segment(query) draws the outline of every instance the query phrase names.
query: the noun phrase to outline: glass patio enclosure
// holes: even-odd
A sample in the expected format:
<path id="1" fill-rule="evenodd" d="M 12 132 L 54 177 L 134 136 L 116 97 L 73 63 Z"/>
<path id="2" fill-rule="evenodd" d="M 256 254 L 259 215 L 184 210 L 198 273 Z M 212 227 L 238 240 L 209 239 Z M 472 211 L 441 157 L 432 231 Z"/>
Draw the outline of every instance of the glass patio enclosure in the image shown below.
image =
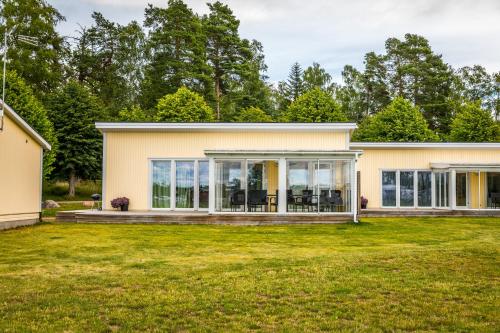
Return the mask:
<path id="1" fill-rule="evenodd" d="M 355 160 L 352 154 L 346 157 L 332 158 L 304 158 L 292 156 L 288 158 L 277 156 L 260 156 L 245 158 L 210 158 L 206 160 L 190 159 L 162 159 L 150 161 L 150 207 L 154 210 L 177 210 L 206 211 L 218 213 L 313 214 L 353 214 L 355 205 L 354 184 L 354 174 Z"/>

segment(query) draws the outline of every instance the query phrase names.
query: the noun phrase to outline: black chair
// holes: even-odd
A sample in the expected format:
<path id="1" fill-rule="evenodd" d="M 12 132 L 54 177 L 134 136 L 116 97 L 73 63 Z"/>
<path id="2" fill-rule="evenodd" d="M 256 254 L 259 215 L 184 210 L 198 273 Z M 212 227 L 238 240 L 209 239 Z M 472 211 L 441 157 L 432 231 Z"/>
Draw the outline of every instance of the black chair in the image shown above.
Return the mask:
<path id="1" fill-rule="evenodd" d="M 330 190 L 321 190 L 319 199 L 320 211 L 331 211 L 332 203 L 330 195 Z"/>
<path id="2" fill-rule="evenodd" d="M 269 205 L 270 205 L 272 212 L 272 207 L 274 207 L 274 211 L 276 212 L 278 211 L 279 195 L 279 190 L 276 190 L 275 195 L 273 198 L 272 196 L 270 197 L 268 196 Z"/>
<path id="3" fill-rule="evenodd" d="M 344 205 L 343 200 L 341 196 L 341 191 L 335 189 L 333 197 L 330 200 L 332 205 L 336 211 L 343 211 L 343 207 Z"/>
<path id="4" fill-rule="evenodd" d="M 241 206 L 243 206 L 244 208 L 245 202 L 245 191 L 243 190 L 236 190 L 238 191 L 233 191 L 230 195 L 230 203 L 231 211 L 237 211 L 237 206 L 240 211 L 241 211 Z"/>
<path id="5" fill-rule="evenodd" d="M 263 206 L 266 211 L 267 209 L 268 203 L 267 194 L 267 190 L 248 190 L 248 208 L 250 212 L 255 211 L 257 207 L 260 207 L 260 211 L 263 211 Z"/>
<path id="6" fill-rule="evenodd" d="M 303 190 L 302 193 L 301 202 L 303 210 L 307 207 L 307 211 L 311 211 L 311 207 L 313 211 L 314 211 L 317 204 L 314 199 L 313 192 L 313 190 Z"/>
<path id="7" fill-rule="evenodd" d="M 490 194 L 491 208 L 500 208 L 500 193 L 493 192 Z"/>
<path id="8" fill-rule="evenodd" d="M 297 201 L 294 195 L 292 190 L 287 190 L 287 212 L 291 204 L 292 206 L 294 211 L 297 211 Z"/>

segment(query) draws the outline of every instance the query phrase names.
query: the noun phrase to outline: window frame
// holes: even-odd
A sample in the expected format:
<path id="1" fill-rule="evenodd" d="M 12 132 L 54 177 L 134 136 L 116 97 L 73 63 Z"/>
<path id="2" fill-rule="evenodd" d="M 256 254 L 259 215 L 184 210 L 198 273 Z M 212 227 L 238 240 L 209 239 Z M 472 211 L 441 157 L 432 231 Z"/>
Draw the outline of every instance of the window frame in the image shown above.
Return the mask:
<path id="1" fill-rule="evenodd" d="M 380 199 L 380 204 L 381 208 L 396 209 L 416 209 L 435 208 L 434 177 L 434 172 L 430 169 L 392 169 L 379 169 Z M 418 172 L 430 172 L 431 176 L 431 206 L 418 206 Z M 384 205 L 383 200 L 383 186 L 382 182 L 383 178 L 383 172 L 395 172 L 396 176 L 396 204 L 393 206 L 388 206 Z M 413 172 L 413 205 L 409 206 L 401 206 L 400 199 L 401 184 L 400 183 L 400 172 Z"/>

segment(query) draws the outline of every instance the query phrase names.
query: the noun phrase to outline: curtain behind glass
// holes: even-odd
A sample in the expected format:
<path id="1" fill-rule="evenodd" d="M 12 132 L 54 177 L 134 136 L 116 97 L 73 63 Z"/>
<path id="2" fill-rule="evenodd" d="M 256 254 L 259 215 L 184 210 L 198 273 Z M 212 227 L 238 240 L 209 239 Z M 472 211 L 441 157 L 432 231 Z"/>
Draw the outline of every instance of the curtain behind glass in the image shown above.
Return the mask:
<path id="1" fill-rule="evenodd" d="M 176 208 L 194 208 L 194 161 L 176 161 Z"/>
<path id="2" fill-rule="evenodd" d="M 396 171 L 382 171 L 382 205 L 389 207 L 396 207 Z"/>
<path id="3" fill-rule="evenodd" d="M 170 185 L 170 179 L 171 161 L 153 161 L 152 164 L 153 164 L 152 199 L 152 208 L 170 208 L 170 193 L 171 189 Z"/>
<path id="4" fill-rule="evenodd" d="M 418 207 L 428 207 L 432 206 L 432 179 L 431 181 L 432 173 L 429 171 L 418 171 L 417 174 L 418 201 Z"/>

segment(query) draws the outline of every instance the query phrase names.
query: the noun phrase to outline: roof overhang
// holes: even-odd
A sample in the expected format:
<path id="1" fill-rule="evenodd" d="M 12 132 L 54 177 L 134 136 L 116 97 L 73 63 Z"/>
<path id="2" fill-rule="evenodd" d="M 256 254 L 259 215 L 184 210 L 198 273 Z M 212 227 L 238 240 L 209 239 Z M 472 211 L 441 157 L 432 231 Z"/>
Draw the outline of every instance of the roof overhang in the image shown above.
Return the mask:
<path id="1" fill-rule="evenodd" d="M 362 154 L 362 151 L 350 150 L 274 150 L 205 150 L 205 155 L 209 157 L 228 158 L 277 158 L 281 157 L 294 158 L 327 158 L 334 159 L 345 158 L 352 159 Z"/>
<path id="2" fill-rule="evenodd" d="M 350 142 L 350 148 L 363 149 L 500 149 L 500 142 L 488 143 L 475 143 L 471 142 L 463 143 L 448 142 L 436 143 L 402 142 Z"/>
<path id="3" fill-rule="evenodd" d="M 51 150 L 51 145 L 39 134 L 19 116 L 8 104 L 5 104 L 5 114 L 15 123 L 20 127 L 45 150 Z M 4 103 L 0 98 L 0 105 Z"/>
<path id="4" fill-rule="evenodd" d="M 450 170 L 461 171 L 481 171 L 500 172 L 500 164 L 488 163 L 431 163 L 430 165 L 431 169 L 438 170 L 446 171 Z"/>
<path id="5" fill-rule="evenodd" d="M 256 132 L 267 131 L 282 131 L 313 132 L 351 131 L 357 128 L 356 123 L 137 123 L 115 122 L 97 122 L 95 127 L 102 132 L 121 132 L 125 131 L 136 132 L 192 132 L 196 131 L 201 132 L 220 132 L 229 131 L 233 132 L 244 131 L 252 131 Z"/>

